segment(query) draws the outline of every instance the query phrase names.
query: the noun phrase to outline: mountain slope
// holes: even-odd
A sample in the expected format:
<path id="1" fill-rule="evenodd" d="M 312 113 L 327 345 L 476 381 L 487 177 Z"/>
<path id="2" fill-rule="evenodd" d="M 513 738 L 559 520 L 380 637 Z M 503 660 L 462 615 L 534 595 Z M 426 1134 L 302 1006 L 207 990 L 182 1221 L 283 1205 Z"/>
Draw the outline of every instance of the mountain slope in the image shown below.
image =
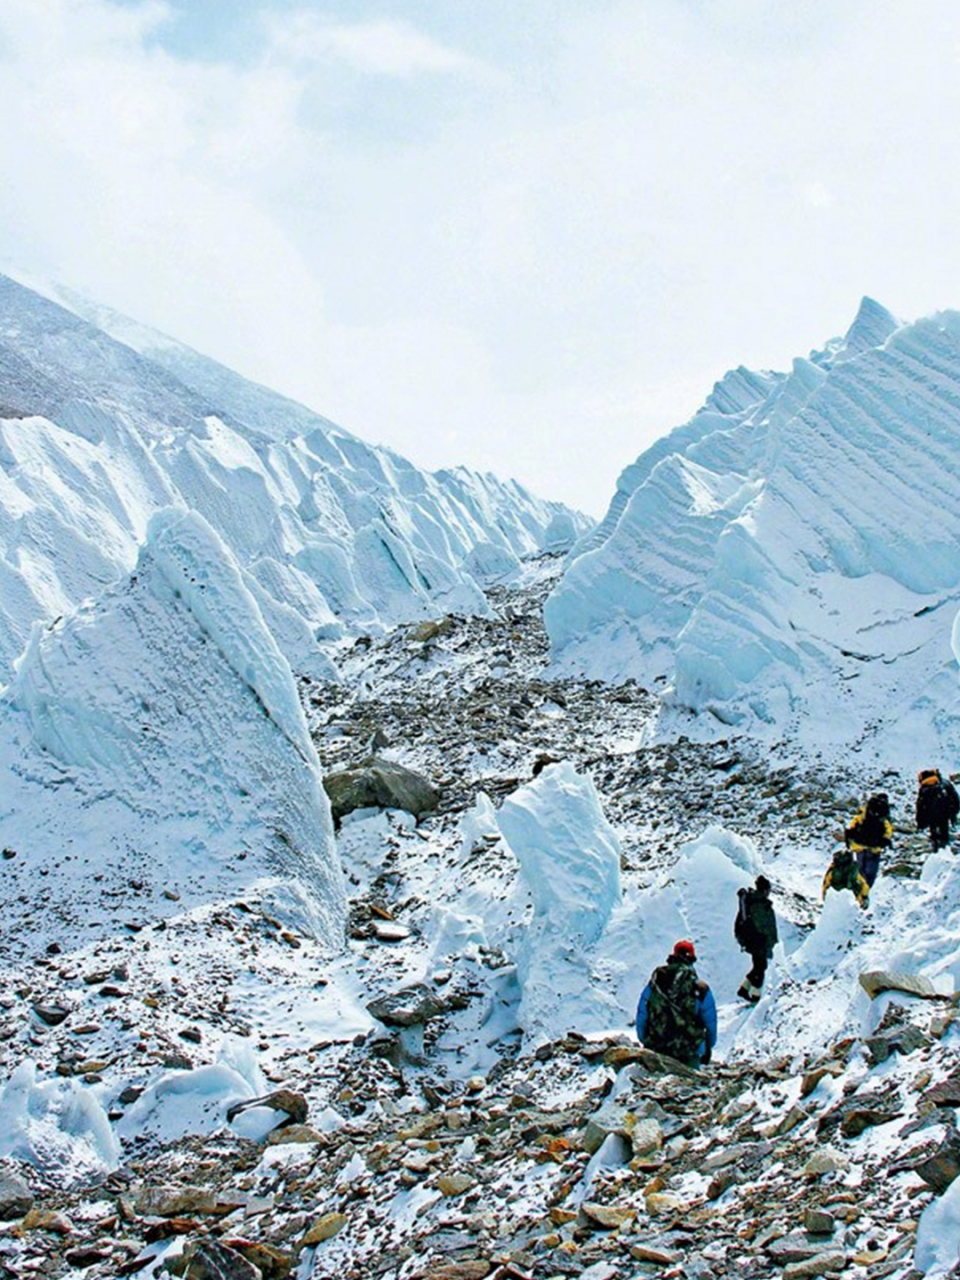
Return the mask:
<path id="1" fill-rule="evenodd" d="M 960 316 L 949 313 L 899 328 L 883 309 L 867 299 L 846 337 L 794 366 L 789 376 L 749 382 L 751 397 L 714 396 L 691 422 L 634 464 L 638 481 L 617 508 L 604 541 L 579 554 L 545 607 L 556 666 L 612 680 L 669 681 L 671 703 L 757 730 L 851 743 L 884 729 L 883 751 L 914 752 L 915 706 L 939 708 L 932 747 L 960 746 L 955 667 L 949 633 L 960 595 L 960 461 Z"/>
<path id="2" fill-rule="evenodd" d="M 0 276 L 0 672 L 6 670 L 26 643 L 32 621 L 62 613 L 131 570 L 151 512 L 174 503 L 196 511 L 207 520 L 269 597 L 302 617 L 297 644 L 287 654 L 300 668 L 305 628 L 318 640 L 337 635 L 344 625 L 369 630 L 442 611 L 484 611 L 486 601 L 466 563 L 478 548 L 493 547 L 507 563 L 540 549 L 566 520 L 566 545 L 589 526 L 586 518 L 533 497 L 518 485 L 459 469 L 428 474 L 387 449 L 373 448 L 314 413 L 123 317 L 68 297 L 72 309 Z"/>

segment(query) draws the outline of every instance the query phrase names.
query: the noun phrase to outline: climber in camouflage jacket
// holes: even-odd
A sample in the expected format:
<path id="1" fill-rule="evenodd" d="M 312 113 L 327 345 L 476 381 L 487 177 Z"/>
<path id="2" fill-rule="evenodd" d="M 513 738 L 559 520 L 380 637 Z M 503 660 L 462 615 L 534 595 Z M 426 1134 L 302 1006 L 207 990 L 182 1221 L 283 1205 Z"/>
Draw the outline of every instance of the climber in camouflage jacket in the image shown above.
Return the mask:
<path id="1" fill-rule="evenodd" d="M 709 1062 L 717 1036 L 717 1012 L 714 998 L 709 986 L 698 978 L 694 965 L 696 954 L 691 941 L 678 941 L 665 964 L 655 969 L 641 994 L 636 1015 L 636 1030 L 639 1041 L 647 1048 L 667 1055 L 689 1066 L 698 1066 Z"/>

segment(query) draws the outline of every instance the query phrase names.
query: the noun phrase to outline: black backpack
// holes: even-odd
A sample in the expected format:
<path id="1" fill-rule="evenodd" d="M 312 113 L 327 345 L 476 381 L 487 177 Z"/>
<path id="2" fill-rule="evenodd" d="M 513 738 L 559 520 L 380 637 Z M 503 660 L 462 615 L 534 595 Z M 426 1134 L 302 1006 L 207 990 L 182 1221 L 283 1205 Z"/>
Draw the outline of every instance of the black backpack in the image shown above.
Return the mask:
<path id="1" fill-rule="evenodd" d="M 867 806 L 862 818 L 855 819 L 848 830 L 849 835 L 857 844 L 870 848 L 882 848 L 890 842 L 886 832 L 886 815 L 871 801 Z"/>
<path id="2" fill-rule="evenodd" d="M 743 949 L 748 949 L 753 938 L 754 930 L 750 915 L 747 898 L 750 890 L 742 888 L 738 891 L 738 907 L 734 925 L 734 937 Z"/>

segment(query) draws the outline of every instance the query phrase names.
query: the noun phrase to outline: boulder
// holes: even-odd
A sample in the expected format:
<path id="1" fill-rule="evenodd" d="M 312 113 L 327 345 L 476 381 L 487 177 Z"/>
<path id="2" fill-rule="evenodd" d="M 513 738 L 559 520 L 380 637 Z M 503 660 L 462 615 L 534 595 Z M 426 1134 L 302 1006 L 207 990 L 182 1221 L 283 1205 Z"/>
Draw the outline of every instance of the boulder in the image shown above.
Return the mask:
<path id="1" fill-rule="evenodd" d="M 440 620 L 426 620 L 411 627 L 407 633 L 407 639 L 415 643 L 425 643 L 451 634 L 455 628 L 455 620 L 448 616 Z"/>
<path id="2" fill-rule="evenodd" d="M 823 1175 L 840 1171 L 848 1167 L 849 1159 L 841 1152 L 831 1146 L 823 1146 L 814 1152 L 807 1161 L 803 1170 L 804 1176 L 810 1178 L 823 1176 Z"/>
<path id="3" fill-rule="evenodd" d="M 580 1141 L 581 1148 L 592 1155 L 598 1151 L 608 1136 L 613 1134 L 624 1138 L 628 1138 L 628 1130 L 636 1124 L 636 1116 L 628 1108 L 614 1101 L 607 1101 L 588 1119 Z"/>
<path id="4" fill-rule="evenodd" d="M 246 1100 L 230 1107 L 227 1112 L 227 1121 L 231 1122 L 236 1116 L 253 1107 L 263 1107 L 271 1109 L 283 1114 L 278 1115 L 277 1124 L 289 1123 L 293 1125 L 301 1125 L 305 1123 L 308 1112 L 308 1102 L 303 1094 L 287 1089 L 280 1089 L 268 1095 Z"/>
<path id="5" fill-rule="evenodd" d="M 924 1156 L 912 1166 L 913 1171 L 918 1175 L 938 1194 L 942 1194 L 960 1173 L 960 1138 L 955 1131 L 949 1131 L 934 1153 Z"/>
<path id="6" fill-rule="evenodd" d="M 405 1028 L 424 1024 L 445 1011 L 446 1005 L 427 984 L 417 983 L 386 996 L 381 997 L 369 1003 L 366 1008 L 372 1016 L 387 1026 Z"/>
<path id="7" fill-rule="evenodd" d="M 235 1251 L 260 1270 L 266 1280 L 281 1280 L 291 1272 L 296 1260 L 291 1252 L 281 1250 L 268 1244 L 237 1237 L 224 1239 L 220 1242 L 226 1247 Z"/>
<path id="8" fill-rule="evenodd" d="M 606 1205 L 585 1201 L 580 1205 L 580 1211 L 587 1225 L 596 1225 L 607 1230 L 619 1229 L 634 1219 L 637 1211 L 633 1207 L 622 1205 Z"/>
<path id="9" fill-rule="evenodd" d="M 923 1047 L 931 1042 L 930 1037 L 913 1025 L 906 1024 L 887 1031 L 864 1039 L 864 1047 L 872 1065 L 877 1065 L 887 1060 L 894 1051 L 904 1056 Z"/>
<path id="10" fill-rule="evenodd" d="M 437 1187 L 443 1196 L 450 1198 L 458 1196 L 473 1188 L 476 1184 L 476 1179 L 466 1173 L 455 1173 L 448 1175 L 440 1175 L 437 1180 Z"/>
<path id="11" fill-rule="evenodd" d="M 924 1101 L 932 1104 L 937 1107 L 949 1106 L 954 1107 L 960 1106 L 960 1075 L 954 1074 L 941 1081 L 926 1090 L 922 1096 Z"/>
<path id="12" fill-rule="evenodd" d="M 14 1174 L 0 1173 L 0 1220 L 4 1220 L 21 1217 L 31 1209 L 34 1199 L 33 1195 L 26 1183 Z"/>
<path id="13" fill-rule="evenodd" d="M 810 1277 L 816 1277 L 832 1272 L 840 1272 L 844 1270 L 847 1260 L 845 1252 L 837 1250 L 833 1250 L 828 1252 L 824 1252 L 804 1261 L 788 1265 L 783 1270 L 783 1280 L 806 1280 Z"/>
<path id="14" fill-rule="evenodd" d="M 205 1240 L 188 1246 L 183 1250 L 187 1262 L 184 1273 L 185 1280 L 261 1280 L 262 1271 L 240 1253 L 215 1240 Z"/>
<path id="15" fill-rule="evenodd" d="M 836 1225 L 834 1216 L 830 1212 L 818 1208 L 810 1207 L 805 1210 L 804 1217 L 804 1228 L 810 1235 L 832 1235 Z"/>
<path id="16" fill-rule="evenodd" d="M 57 1026 L 69 1016 L 71 1009 L 67 1006 L 51 1003 L 35 1002 L 32 1007 L 36 1016 L 48 1026 Z"/>
<path id="17" fill-rule="evenodd" d="M 885 991 L 896 991 L 926 999 L 936 998 L 938 994 L 929 979 L 920 975 L 891 970 L 872 970 L 863 972 L 859 976 L 860 984 L 870 997 L 874 998 Z"/>
<path id="18" fill-rule="evenodd" d="M 324 788 L 329 798 L 335 823 L 356 809 L 372 807 L 402 809 L 418 818 L 437 807 L 441 793 L 427 777 L 404 766 L 375 755 L 345 769 L 326 775 L 323 780 Z"/>
<path id="19" fill-rule="evenodd" d="M 804 1262 L 828 1253 L 832 1247 L 829 1242 L 805 1231 L 797 1231 L 773 1240 L 765 1245 L 765 1250 L 773 1263 L 782 1266 Z"/>
<path id="20" fill-rule="evenodd" d="M 346 1215 L 335 1212 L 324 1215 L 317 1219 L 304 1235 L 302 1241 L 303 1247 L 311 1247 L 321 1243 L 335 1236 L 345 1225 L 347 1221 Z"/>
<path id="21" fill-rule="evenodd" d="M 214 1213 L 217 1208 L 217 1198 L 215 1193 L 202 1187 L 192 1186 L 171 1187 L 167 1186 L 145 1187 L 136 1199 L 136 1212 L 142 1216 L 177 1217 L 185 1214 Z"/>

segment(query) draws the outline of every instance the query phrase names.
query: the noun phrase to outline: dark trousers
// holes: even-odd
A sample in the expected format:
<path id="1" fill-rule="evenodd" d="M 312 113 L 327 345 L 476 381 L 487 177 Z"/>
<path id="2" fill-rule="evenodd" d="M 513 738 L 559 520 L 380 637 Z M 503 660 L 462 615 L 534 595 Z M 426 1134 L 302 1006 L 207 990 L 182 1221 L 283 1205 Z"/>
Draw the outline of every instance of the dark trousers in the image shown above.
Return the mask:
<path id="1" fill-rule="evenodd" d="M 949 825 L 949 819 L 945 817 L 932 821 L 930 827 L 930 834 L 931 842 L 934 852 L 949 845 L 950 840 Z"/>
<path id="2" fill-rule="evenodd" d="M 878 874 L 881 854 L 879 850 L 864 849 L 857 852 L 857 863 L 858 869 L 869 887 L 873 887 Z"/>
<path id="3" fill-rule="evenodd" d="M 755 950 L 750 952 L 752 967 L 745 980 L 758 989 L 763 986 L 768 963 L 767 951 L 765 944 L 762 949 Z"/>

